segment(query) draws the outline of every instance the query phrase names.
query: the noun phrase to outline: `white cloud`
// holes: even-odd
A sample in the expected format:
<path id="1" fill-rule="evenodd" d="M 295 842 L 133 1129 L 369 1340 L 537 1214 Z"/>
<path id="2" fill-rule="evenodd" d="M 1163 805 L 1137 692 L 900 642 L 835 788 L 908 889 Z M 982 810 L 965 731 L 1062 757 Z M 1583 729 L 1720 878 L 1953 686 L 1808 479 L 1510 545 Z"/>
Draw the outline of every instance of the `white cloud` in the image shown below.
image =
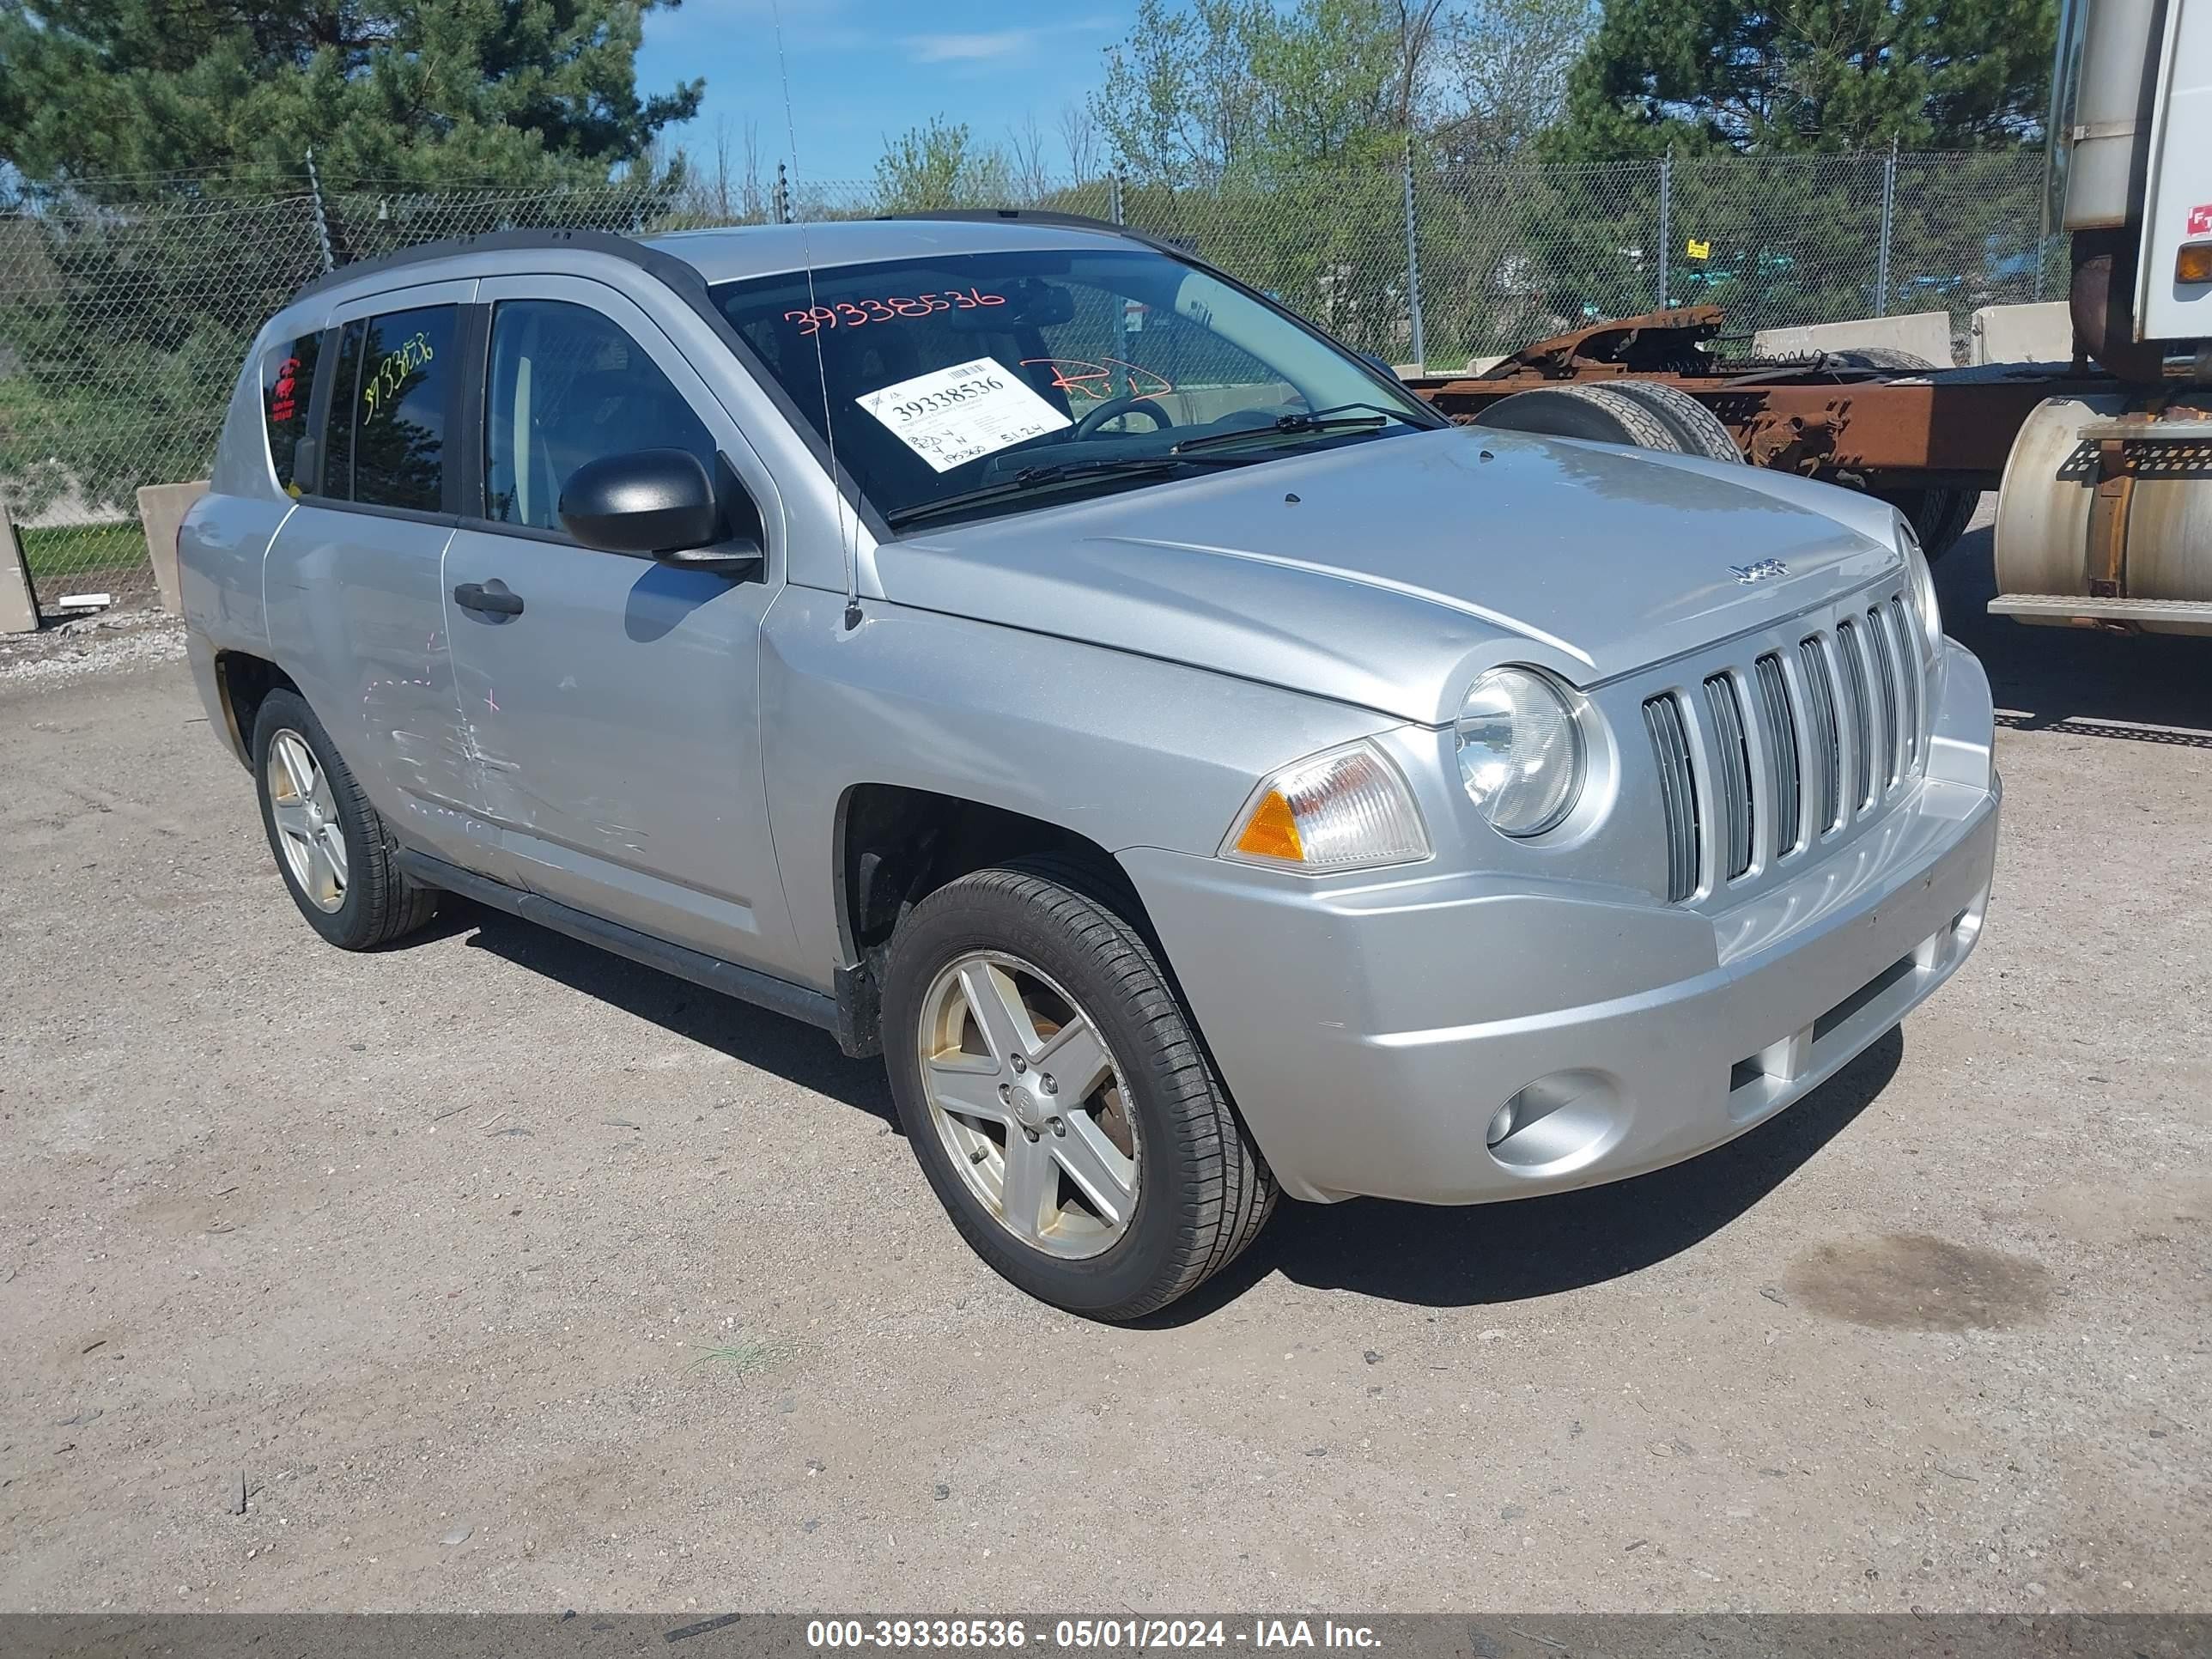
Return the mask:
<path id="1" fill-rule="evenodd" d="M 1034 29 L 1014 29 L 984 33 L 927 34 L 907 37 L 907 44 L 920 63 L 933 63 L 994 60 L 1021 54 L 1035 44 L 1043 31 Z"/>
<path id="2" fill-rule="evenodd" d="M 1090 17 L 1055 25 L 969 33 L 926 33 L 907 37 L 903 43 L 919 63 L 995 62 L 1024 57 L 1054 37 L 1092 32 L 1112 27 L 1112 20 Z"/>

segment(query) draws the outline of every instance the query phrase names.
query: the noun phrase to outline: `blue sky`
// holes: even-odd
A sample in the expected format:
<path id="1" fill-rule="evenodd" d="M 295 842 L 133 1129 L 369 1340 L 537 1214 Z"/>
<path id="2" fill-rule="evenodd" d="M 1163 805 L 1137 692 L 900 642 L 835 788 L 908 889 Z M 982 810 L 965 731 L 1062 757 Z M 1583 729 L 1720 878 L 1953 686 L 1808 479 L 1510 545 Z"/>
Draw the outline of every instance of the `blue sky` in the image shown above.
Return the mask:
<path id="1" fill-rule="evenodd" d="M 1134 0 L 1042 6 L 1031 0 L 936 0 L 926 5 L 883 3 L 881 0 L 774 0 L 780 6 L 799 173 L 818 180 L 871 179 L 885 137 L 940 115 L 967 123 L 979 142 L 1005 143 L 1010 125 L 1032 112 L 1046 135 L 1047 165 L 1057 173 L 1066 167 L 1058 128 L 1062 106 L 1082 100 L 1098 84 L 1102 49 L 1125 35 Z M 694 76 L 706 78 L 700 118 L 669 135 L 699 155 L 710 152 L 717 117 L 727 122 L 737 168 L 745 121 L 757 122 L 764 174 L 789 153 L 772 0 L 690 0 L 680 10 L 648 12 L 638 66 L 639 92 L 646 95 Z"/>

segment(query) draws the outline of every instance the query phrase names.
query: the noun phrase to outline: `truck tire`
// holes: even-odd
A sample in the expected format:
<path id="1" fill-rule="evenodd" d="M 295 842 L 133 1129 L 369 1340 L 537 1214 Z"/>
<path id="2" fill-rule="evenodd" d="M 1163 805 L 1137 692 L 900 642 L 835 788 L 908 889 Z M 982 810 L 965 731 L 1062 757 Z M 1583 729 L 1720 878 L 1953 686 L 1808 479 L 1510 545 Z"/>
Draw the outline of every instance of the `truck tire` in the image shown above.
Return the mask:
<path id="1" fill-rule="evenodd" d="M 1103 884 L 1072 860 L 1039 857 L 983 870 L 947 884 L 916 905 L 895 933 L 884 992 L 883 1041 L 892 1090 L 910 1145 L 948 1214 L 975 1251 L 1007 1280 L 1039 1300 L 1099 1321 L 1135 1320 L 1174 1302 L 1236 1257 L 1258 1232 L 1278 1196 L 1273 1176 L 1232 1106 L 1152 950 Z"/>
<path id="2" fill-rule="evenodd" d="M 1631 446 L 1669 453 L 1691 453 L 1653 410 L 1612 388 L 1583 385 L 1535 388 L 1508 396 L 1484 410 L 1474 423 L 1479 426 Z"/>
<path id="3" fill-rule="evenodd" d="M 1675 386 L 1625 378 L 1604 388 L 1639 401 L 1672 430 L 1683 453 L 1721 463 L 1745 465 L 1745 458 L 1729 430 L 1703 403 Z"/>
<path id="4" fill-rule="evenodd" d="M 1847 367 L 1912 371 L 1931 371 L 1941 366 L 1917 354 L 1895 348 L 1867 347 L 1851 349 L 1825 354 L 1838 363 Z"/>
<path id="5" fill-rule="evenodd" d="M 424 926 L 434 912 L 441 895 L 410 881 L 396 865 L 396 848 L 385 825 L 306 701 L 294 691 L 278 688 L 264 697 L 255 720 L 251 752 L 262 818 L 277 868 L 304 919 L 328 942 L 346 950 L 368 950 L 390 943 Z"/>
<path id="6" fill-rule="evenodd" d="M 1885 489 L 1873 493 L 1897 507 L 1911 522 L 1922 544 L 1923 554 L 1931 562 L 1939 558 L 1960 539 L 1979 503 L 1980 491 L 1936 486 L 1922 489 Z"/>

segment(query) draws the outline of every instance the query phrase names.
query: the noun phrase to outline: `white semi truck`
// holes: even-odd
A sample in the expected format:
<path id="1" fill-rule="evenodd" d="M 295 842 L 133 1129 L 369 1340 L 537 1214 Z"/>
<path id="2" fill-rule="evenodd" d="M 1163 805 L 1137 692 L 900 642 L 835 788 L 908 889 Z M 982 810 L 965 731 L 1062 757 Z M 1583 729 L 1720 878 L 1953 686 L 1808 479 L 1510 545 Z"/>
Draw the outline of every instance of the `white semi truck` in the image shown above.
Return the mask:
<path id="1" fill-rule="evenodd" d="M 2069 0 L 2062 13 L 2051 125 L 2052 207 L 2072 240 L 2069 306 L 2078 350 L 2110 374 L 2112 385 L 2053 395 L 2032 410 L 2014 440 L 2002 479 L 1995 542 L 1999 594 L 1990 610 L 2028 622 L 2116 625 L 2152 631 L 2212 634 L 2212 0 Z"/>
<path id="2" fill-rule="evenodd" d="M 1408 384 L 1457 420 L 1654 447 L 1784 470 L 1863 489 L 1893 501 L 1913 520 L 1931 557 L 1954 542 L 1985 489 L 1999 489 L 1993 611 L 2032 623 L 2212 635 L 2212 0 L 2063 0 L 2051 125 L 2052 222 L 2070 234 L 2073 362 L 1948 369 L 1894 351 L 1868 349 L 1762 361 L 1718 355 L 1723 315 L 1711 306 L 1675 308 L 1596 325 L 1532 345 L 1480 375 L 1414 375 Z"/>

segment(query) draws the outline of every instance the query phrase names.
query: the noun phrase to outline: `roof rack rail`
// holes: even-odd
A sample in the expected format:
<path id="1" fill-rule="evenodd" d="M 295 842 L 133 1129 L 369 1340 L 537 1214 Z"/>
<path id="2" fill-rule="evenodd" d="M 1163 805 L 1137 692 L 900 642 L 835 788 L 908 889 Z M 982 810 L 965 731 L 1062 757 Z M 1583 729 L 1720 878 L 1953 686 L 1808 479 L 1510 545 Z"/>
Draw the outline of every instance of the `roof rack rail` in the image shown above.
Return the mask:
<path id="1" fill-rule="evenodd" d="M 640 266 L 665 281 L 684 275 L 699 281 L 696 270 L 684 261 L 619 234 L 590 229 L 529 228 L 494 231 L 412 246 L 370 259 L 343 264 L 302 286 L 292 297 L 292 303 L 359 278 L 440 258 L 475 252 L 563 248 L 608 255 Z"/>
<path id="2" fill-rule="evenodd" d="M 954 209 L 901 212 L 875 216 L 878 222 L 1006 222 L 1086 230 L 1131 241 L 1169 253 L 1218 273 L 1219 268 L 1199 254 L 1194 246 L 1091 216 L 1038 209 L 999 208 L 995 209 Z"/>

